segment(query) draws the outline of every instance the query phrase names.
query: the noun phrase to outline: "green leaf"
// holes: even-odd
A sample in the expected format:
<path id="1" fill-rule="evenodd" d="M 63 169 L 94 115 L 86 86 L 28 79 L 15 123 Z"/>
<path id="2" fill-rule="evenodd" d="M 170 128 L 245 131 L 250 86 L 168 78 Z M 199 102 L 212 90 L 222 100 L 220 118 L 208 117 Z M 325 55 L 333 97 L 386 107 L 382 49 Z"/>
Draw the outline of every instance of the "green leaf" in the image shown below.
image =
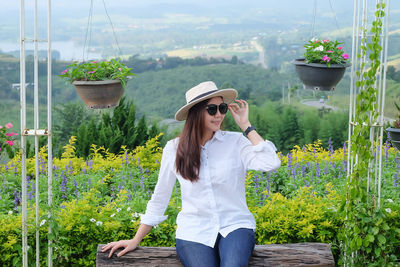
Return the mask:
<path id="1" fill-rule="evenodd" d="M 369 234 L 368 234 L 365 239 L 365 240 L 369 240 L 367 241 L 371 243 L 374 242 L 375 239 L 373 235 Z"/>
<path id="2" fill-rule="evenodd" d="M 378 235 L 378 240 L 381 245 L 385 244 L 386 243 L 386 239 L 383 235 L 379 234 L 381 235 Z"/>

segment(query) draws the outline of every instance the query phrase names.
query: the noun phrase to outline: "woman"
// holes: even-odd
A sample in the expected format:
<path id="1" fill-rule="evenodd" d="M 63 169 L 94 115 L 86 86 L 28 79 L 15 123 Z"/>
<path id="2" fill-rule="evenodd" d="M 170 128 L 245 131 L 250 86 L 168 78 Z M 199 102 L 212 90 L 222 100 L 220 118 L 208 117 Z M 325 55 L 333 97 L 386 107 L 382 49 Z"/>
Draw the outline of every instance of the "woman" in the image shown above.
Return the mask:
<path id="1" fill-rule="evenodd" d="M 124 248 L 117 256 L 121 256 L 137 247 L 146 234 L 155 226 L 168 217 L 163 215 L 167 207 L 176 179 L 181 183 L 182 208 L 177 218 L 176 245 L 177 253 L 184 266 L 247 266 L 255 244 L 254 232 L 256 227 L 254 218 L 247 208 L 245 196 L 245 178 L 247 169 L 270 171 L 280 167 L 280 161 L 275 152 L 275 147 L 271 142 L 263 140 L 248 120 L 248 103 L 243 100 L 235 100 L 238 92 L 234 89 L 219 90 L 213 82 L 209 81 L 200 84 L 187 91 L 186 96 L 187 104 L 176 112 L 175 119 L 179 121 L 186 120 L 183 130 L 179 137 L 168 142 L 163 151 L 158 181 L 151 199 L 148 203 L 146 212 L 141 218 L 141 224 L 133 240 L 123 240 L 105 245 L 102 250 L 104 252 L 110 249 L 109 258 L 117 248 Z M 240 133 L 220 131 L 221 123 L 229 109 L 235 121 L 247 137 Z"/>

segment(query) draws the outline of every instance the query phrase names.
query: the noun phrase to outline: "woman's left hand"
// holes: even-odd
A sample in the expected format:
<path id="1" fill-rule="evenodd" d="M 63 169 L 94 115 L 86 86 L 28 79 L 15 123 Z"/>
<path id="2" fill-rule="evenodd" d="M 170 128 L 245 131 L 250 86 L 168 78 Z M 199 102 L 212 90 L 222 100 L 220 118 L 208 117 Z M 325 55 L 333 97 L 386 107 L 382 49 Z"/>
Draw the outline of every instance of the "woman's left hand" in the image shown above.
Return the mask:
<path id="1" fill-rule="evenodd" d="M 236 103 L 232 103 L 228 105 L 228 107 L 237 125 L 244 131 L 251 125 L 248 118 L 249 111 L 248 104 L 245 100 L 239 100 L 235 99 Z"/>

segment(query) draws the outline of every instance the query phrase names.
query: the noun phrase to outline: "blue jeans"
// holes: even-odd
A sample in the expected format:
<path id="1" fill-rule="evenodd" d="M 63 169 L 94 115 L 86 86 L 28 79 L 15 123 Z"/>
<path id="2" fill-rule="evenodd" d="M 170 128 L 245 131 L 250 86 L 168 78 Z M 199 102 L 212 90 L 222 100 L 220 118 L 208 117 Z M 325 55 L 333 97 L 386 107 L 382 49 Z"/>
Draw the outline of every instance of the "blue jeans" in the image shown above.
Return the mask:
<path id="1" fill-rule="evenodd" d="M 195 242 L 178 239 L 176 239 L 176 249 L 179 258 L 184 267 L 232 267 L 247 266 L 255 245 L 255 238 L 253 229 L 240 228 L 228 234 L 225 238 L 220 234 L 218 236 L 214 248 Z"/>

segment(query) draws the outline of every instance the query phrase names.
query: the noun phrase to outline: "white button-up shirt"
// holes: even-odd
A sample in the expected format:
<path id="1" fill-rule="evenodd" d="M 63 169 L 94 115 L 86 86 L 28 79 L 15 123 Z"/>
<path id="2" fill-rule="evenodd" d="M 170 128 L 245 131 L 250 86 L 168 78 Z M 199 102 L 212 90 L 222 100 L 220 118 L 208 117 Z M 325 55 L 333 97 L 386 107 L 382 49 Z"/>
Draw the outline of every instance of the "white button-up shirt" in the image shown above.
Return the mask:
<path id="1" fill-rule="evenodd" d="M 176 171 L 175 162 L 178 138 L 169 141 L 164 148 L 161 163 L 158 180 L 155 190 L 147 206 L 146 213 L 141 216 L 141 223 L 153 226 L 158 224 L 167 218 L 164 213 L 168 205 L 173 188 L 177 178 L 180 183 L 182 203 L 182 208 L 177 217 L 177 225 L 176 238 L 201 243 L 213 248 L 219 232 L 224 238 L 231 232 L 239 228 L 247 228 L 255 230 L 256 224 L 253 216 L 247 207 L 245 193 L 245 179 L 247 170 L 271 171 L 280 167 L 280 161 L 276 153 L 276 149 L 273 143 L 269 141 L 264 141 L 255 146 L 245 137 L 240 133 L 233 132 L 217 131 L 212 138 L 201 148 L 201 163 L 198 182 L 194 182 L 184 179 Z"/>

